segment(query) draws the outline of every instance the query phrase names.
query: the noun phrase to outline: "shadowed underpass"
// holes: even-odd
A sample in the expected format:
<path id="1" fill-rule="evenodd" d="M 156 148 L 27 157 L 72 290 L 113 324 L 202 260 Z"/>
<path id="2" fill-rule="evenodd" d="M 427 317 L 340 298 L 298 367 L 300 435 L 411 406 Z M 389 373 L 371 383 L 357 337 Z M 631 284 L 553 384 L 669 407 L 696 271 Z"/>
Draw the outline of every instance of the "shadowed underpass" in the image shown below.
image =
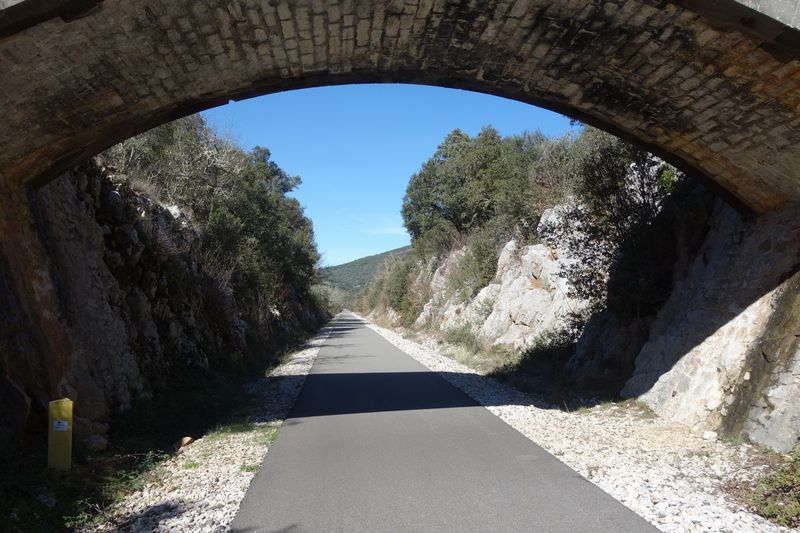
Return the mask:
<path id="1" fill-rule="evenodd" d="M 442 379 L 349 316 L 335 321 L 333 332 L 321 350 L 296 403 L 245 498 L 233 525 L 233 531 L 656 531 L 652 526 Z"/>

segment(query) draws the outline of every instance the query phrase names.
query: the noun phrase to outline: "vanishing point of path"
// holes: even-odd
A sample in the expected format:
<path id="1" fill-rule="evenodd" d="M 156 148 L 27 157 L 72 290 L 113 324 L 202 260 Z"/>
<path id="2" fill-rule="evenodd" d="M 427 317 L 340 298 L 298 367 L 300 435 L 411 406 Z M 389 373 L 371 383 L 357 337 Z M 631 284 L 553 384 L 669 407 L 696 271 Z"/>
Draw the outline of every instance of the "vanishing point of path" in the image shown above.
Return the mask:
<path id="1" fill-rule="evenodd" d="M 307 532 L 507 531 L 568 532 L 625 532 L 658 531 L 648 523 L 441 378 L 386 341 L 353 315 L 342 314 L 332 323 L 333 331 L 321 350 L 295 404 L 244 499 L 232 527 L 234 531 Z"/>

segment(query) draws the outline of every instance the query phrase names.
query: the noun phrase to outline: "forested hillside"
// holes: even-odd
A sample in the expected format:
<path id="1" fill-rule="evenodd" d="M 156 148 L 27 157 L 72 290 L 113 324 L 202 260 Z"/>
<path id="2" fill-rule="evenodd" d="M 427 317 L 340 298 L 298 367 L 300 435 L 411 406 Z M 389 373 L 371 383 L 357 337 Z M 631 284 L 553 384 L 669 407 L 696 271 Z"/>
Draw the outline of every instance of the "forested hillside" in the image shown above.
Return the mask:
<path id="1" fill-rule="evenodd" d="M 361 258 L 339 265 L 327 267 L 320 269 L 320 279 L 332 287 L 342 291 L 348 295 L 353 295 L 364 288 L 369 284 L 386 261 L 393 257 L 398 258 L 403 256 L 409 251 L 411 247 L 403 247 L 393 250 Z"/>

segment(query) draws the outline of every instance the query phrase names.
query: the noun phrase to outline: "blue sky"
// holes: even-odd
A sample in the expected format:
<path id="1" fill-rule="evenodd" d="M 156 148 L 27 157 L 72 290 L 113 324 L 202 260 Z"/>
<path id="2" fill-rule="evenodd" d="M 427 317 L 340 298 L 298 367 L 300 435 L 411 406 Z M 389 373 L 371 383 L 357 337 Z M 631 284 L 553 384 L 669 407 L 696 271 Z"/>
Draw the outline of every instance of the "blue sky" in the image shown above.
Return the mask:
<path id="1" fill-rule="evenodd" d="M 472 136 L 484 125 L 492 125 L 502 134 L 539 130 L 549 136 L 561 135 L 570 129 L 569 119 L 561 115 L 519 102 L 467 91 L 415 85 L 369 84 L 326 87 L 283 92 L 228 104 L 202 113 L 213 126 L 230 135 L 245 149 L 261 144 L 271 150 L 273 160 L 289 173 L 301 176 L 303 184 L 293 193 L 314 223 L 316 238 L 324 265 L 334 265 L 409 244 L 409 238 L 402 225 L 400 207 L 408 179 L 435 150 L 437 145 L 450 130 L 458 127 Z"/>

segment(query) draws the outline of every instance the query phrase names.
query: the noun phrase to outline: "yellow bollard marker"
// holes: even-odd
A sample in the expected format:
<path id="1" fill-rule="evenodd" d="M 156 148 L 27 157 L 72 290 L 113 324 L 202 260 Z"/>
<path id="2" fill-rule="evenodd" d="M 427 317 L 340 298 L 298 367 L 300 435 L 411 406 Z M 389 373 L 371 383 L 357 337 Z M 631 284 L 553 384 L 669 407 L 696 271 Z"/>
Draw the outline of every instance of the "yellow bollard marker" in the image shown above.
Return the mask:
<path id="1" fill-rule="evenodd" d="M 71 466 L 73 419 L 73 402 L 66 398 L 49 402 L 48 460 L 48 467 L 58 470 L 65 471 L 70 470 Z"/>

